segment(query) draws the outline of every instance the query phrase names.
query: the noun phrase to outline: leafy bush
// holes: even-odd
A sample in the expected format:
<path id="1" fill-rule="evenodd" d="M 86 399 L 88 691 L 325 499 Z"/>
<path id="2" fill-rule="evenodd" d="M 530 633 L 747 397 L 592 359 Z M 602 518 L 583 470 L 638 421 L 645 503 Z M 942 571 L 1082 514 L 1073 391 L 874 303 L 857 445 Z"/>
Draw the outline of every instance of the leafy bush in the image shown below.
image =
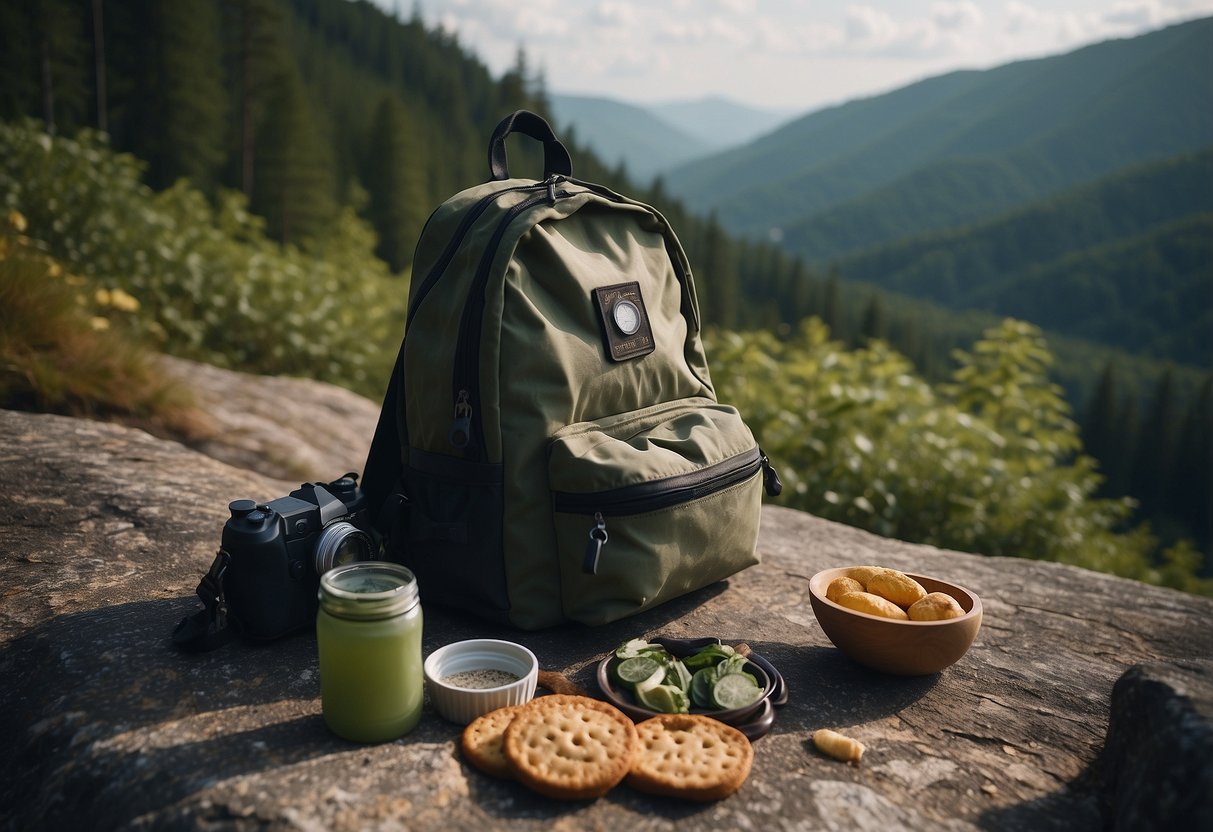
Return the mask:
<path id="1" fill-rule="evenodd" d="M 178 436 L 188 436 L 202 429 L 187 392 L 158 371 L 150 354 L 127 335 L 125 325 L 139 306 L 131 296 L 120 290 L 93 286 L 89 280 L 69 273 L 25 236 L 26 219 L 16 211 L 0 219 L 0 407 L 100 416 L 118 415 L 151 428 L 163 428 Z"/>
<path id="2" fill-rule="evenodd" d="M 0 251 L 0 391 L 4 401 L 79 408 L 154 409 L 158 389 L 147 385 L 141 355 L 119 331 L 146 338 L 171 352 L 222 366 L 324 379 L 378 397 L 389 372 L 403 320 L 408 285 L 373 257 L 374 234 L 348 209 L 323 236 L 302 247 L 278 247 L 239 195 L 221 191 L 214 205 L 182 182 L 158 194 L 140 184 L 141 162 L 110 150 L 101 135 L 85 132 L 77 139 L 50 138 L 32 125 L 0 125 L 0 207 L 28 218 L 27 234 L 11 228 Z M 1157 543 L 1147 530 L 1117 533 L 1131 521 L 1131 501 L 1094 499 L 1100 477 L 1085 456 L 1060 389 L 1047 379 L 1052 357 L 1036 327 L 1007 320 L 957 357 L 959 367 L 947 382 L 933 386 L 916 375 L 910 362 L 881 341 L 848 351 L 813 317 L 788 341 L 767 333 L 709 332 L 709 353 L 721 398 L 741 407 L 787 484 L 780 503 L 889 536 L 967 551 L 1055 560 L 1209 594 L 1213 583 L 1192 577 L 1200 556 L 1182 543 L 1153 558 Z M 119 394 L 144 391 L 128 401 Z"/>
<path id="3" fill-rule="evenodd" d="M 382 394 L 402 329 L 408 280 L 393 276 L 373 254 L 374 233 L 348 207 L 325 234 L 301 247 L 281 247 L 265 237 L 263 221 L 249 212 L 242 194 L 221 191 L 214 206 L 184 182 L 156 194 L 140 182 L 143 164 L 129 155 L 113 153 L 102 134 L 84 130 L 74 139 L 47 136 L 34 123 L 0 124 L 0 207 L 21 212 L 29 221 L 28 233 L 70 269 L 125 292 L 139 302 L 136 330 L 166 351 L 213 364 L 269 374 L 294 374 L 334 382 L 376 398 Z"/>
<path id="4" fill-rule="evenodd" d="M 1100 480 L 1091 459 L 1080 455 L 1079 434 L 1060 389 L 1047 379 L 1052 358 L 1037 327 L 1010 320 L 991 330 L 968 351 L 957 351 L 958 366 L 950 381 L 933 387 L 916 376 L 909 361 L 878 340 L 852 351 L 829 339 L 828 328 L 812 317 L 792 339 L 781 340 L 769 333 L 709 332 L 709 353 L 719 397 L 741 408 L 786 484 L 779 503 L 887 536 L 970 552 L 1051 560 L 1208 593 L 1210 586 L 1192 577 L 1190 552 L 1171 552 L 1160 570 L 1150 559 L 1157 543 L 1146 529 L 1118 534 L 1131 517 L 1132 501 L 1092 498 Z"/>

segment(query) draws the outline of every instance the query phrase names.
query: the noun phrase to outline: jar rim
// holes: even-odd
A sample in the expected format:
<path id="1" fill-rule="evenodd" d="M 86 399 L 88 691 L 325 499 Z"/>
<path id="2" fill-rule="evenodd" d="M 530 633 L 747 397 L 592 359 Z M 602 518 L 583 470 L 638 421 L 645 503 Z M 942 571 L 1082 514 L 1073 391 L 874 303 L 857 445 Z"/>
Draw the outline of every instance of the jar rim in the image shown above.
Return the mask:
<path id="1" fill-rule="evenodd" d="M 340 617 L 380 617 L 404 612 L 417 605 L 418 599 L 417 581 L 412 571 L 396 563 L 380 561 L 360 561 L 330 569 L 321 576 L 318 595 L 322 607 Z M 352 578 L 372 575 L 382 577 L 397 584 L 391 588 L 362 591 L 348 587 Z"/>

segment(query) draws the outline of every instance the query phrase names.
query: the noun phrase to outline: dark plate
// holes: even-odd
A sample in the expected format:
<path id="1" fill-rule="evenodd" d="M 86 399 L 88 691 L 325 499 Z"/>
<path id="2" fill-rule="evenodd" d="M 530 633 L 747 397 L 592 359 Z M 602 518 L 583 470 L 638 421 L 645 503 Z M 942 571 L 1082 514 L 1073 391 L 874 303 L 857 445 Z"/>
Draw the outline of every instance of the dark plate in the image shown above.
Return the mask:
<path id="1" fill-rule="evenodd" d="M 782 676 L 765 658 L 752 652 L 747 658 L 746 670 L 754 676 L 763 690 L 763 696 L 753 704 L 729 710 L 709 710 L 693 707 L 691 713 L 703 714 L 736 727 L 752 741 L 769 732 L 774 720 L 774 708 L 787 702 L 787 688 Z M 599 662 L 597 677 L 599 687 L 610 702 L 636 721 L 659 715 L 659 712 L 638 705 L 629 693 L 612 682 L 610 670 L 612 663 L 617 661 L 613 652 Z M 721 640 L 713 637 L 686 639 L 657 636 L 648 640 L 661 645 L 673 655 L 679 658 L 689 656 L 712 644 L 722 644 Z"/>

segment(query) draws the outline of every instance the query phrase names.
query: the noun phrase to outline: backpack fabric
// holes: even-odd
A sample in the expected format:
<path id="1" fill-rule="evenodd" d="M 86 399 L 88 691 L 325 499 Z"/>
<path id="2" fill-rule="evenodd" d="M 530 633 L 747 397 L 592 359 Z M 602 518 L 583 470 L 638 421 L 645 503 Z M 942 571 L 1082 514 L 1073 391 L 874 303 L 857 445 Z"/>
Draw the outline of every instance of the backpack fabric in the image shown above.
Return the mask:
<path id="1" fill-rule="evenodd" d="M 429 217 L 416 249 L 405 333 L 362 481 L 388 557 L 414 571 L 424 603 L 438 603 L 529 630 L 571 621 L 601 625 L 726 578 L 755 562 L 763 481 L 776 491 L 777 478 L 736 409 L 716 401 L 703 348 L 694 284 L 684 251 L 665 219 L 652 207 L 572 177 L 570 156 L 541 117 L 521 110 L 501 122 L 490 141 L 490 181 L 454 195 Z M 544 143 L 545 179 L 510 178 L 503 140 L 515 131 Z"/>

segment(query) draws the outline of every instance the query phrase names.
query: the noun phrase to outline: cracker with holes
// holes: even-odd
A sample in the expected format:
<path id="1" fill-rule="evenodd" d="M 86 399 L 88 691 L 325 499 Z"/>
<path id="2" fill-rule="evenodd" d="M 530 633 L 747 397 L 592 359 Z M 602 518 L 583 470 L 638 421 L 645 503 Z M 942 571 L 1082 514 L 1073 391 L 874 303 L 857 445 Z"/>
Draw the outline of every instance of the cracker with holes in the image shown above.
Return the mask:
<path id="1" fill-rule="evenodd" d="M 503 747 L 504 732 L 522 706 L 507 706 L 484 714 L 467 725 L 461 737 L 461 749 L 465 758 L 475 767 L 485 773 L 500 778 L 513 779 L 513 770 L 504 754 Z"/>
<path id="2" fill-rule="evenodd" d="M 753 749 L 747 737 L 735 728 L 705 716 L 690 714 L 667 714 L 648 719 L 636 726 L 640 741 L 640 748 L 627 779 L 632 787 L 648 793 L 705 802 L 722 799 L 736 792 L 748 777 L 753 761 Z"/>
<path id="3" fill-rule="evenodd" d="M 581 696 L 556 694 L 535 699 L 519 709 L 505 731 L 503 750 L 517 780 L 540 794 L 556 799 L 577 800 L 600 797 L 620 782 L 629 771 L 638 746 L 636 728 L 628 717 L 608 703 Z"/>

